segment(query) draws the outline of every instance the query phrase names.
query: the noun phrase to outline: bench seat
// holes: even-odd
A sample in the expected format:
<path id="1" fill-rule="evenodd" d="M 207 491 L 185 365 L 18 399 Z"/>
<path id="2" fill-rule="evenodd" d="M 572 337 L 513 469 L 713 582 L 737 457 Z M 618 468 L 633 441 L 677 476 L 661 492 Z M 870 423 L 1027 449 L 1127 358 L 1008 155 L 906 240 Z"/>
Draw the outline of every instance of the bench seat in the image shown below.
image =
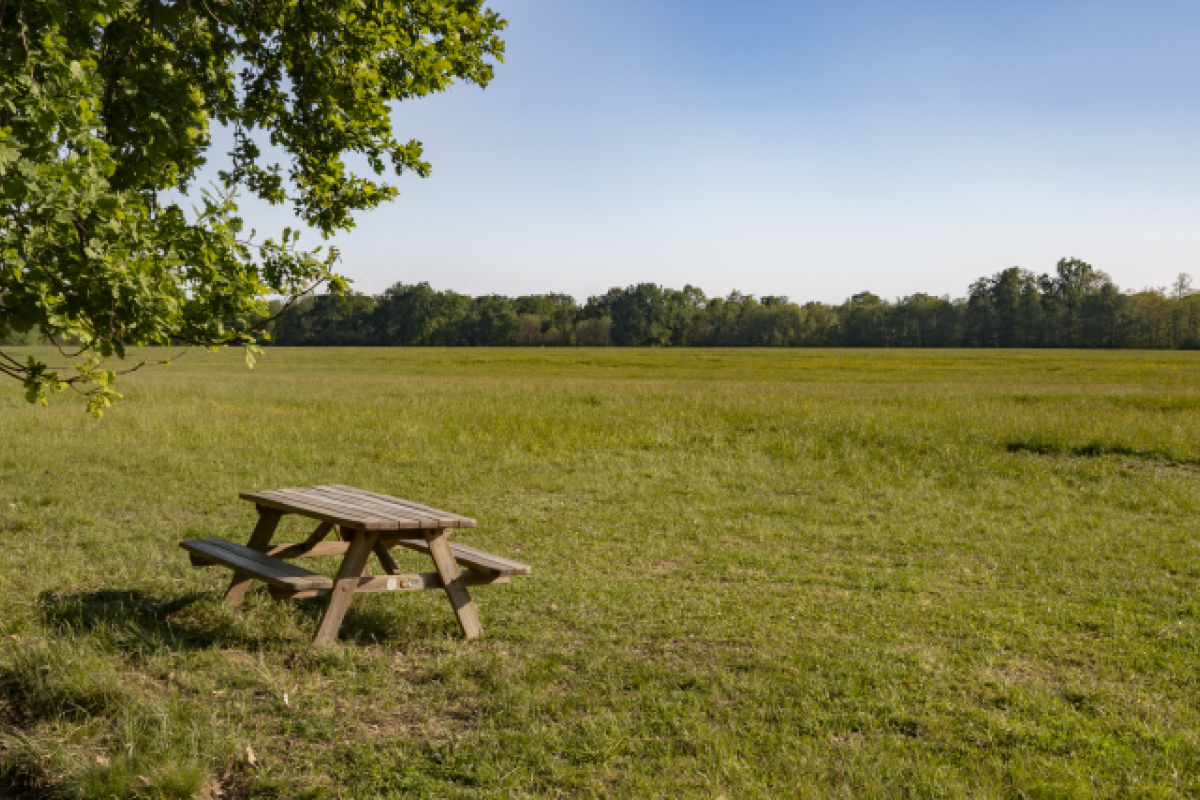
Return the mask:
<path id="1" fill-rule="evenodd" d="M 450 547 L 455 559 L 460 565 L 477 572 L 494 576 L 521 576 L 530 575 L 532 571 L 531 566 L 483 551 L 463 544 L 451 543 Z M 396 542 L 399 546 L 427 554 L 431 553 L 428 545 L 425 541 L 404 540 Z"/>
<path id="2" fill-rule="evenodd" d="M 245 573 L 273 587 L 293 591 L 332 589 L 333 583 L 331 578 L 310 571 L 242 545 L 218 538 L 184 540 L 180 545 L 192 555 L 193 562 L 206 562 L 223 566 Z"/>

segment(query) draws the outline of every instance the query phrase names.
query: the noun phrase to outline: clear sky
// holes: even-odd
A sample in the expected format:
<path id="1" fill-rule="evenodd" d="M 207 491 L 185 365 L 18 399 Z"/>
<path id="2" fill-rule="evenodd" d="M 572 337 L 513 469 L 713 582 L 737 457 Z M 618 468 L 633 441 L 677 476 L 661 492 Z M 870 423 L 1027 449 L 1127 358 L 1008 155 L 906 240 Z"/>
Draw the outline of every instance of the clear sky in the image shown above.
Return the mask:
<path id="1" fill-rule="evenodd" d="M 962 296 L 971 280 L 1010 266 L 1050 272 L 1059 257 L 1077 256 L 1108 272 L 1123 289 L 1166 285 L 1182 270 L 1200 278 L 1200 6 L 1196 0 L 1049 0 L 780 2 L 495 0 L 490 5 L 509 20 L 506 57 L 489 89 L 461 86 L 446 94 L 396 107 L 397 136 L 422 140 L 434 169 L 430 179 L 403 178 L 398 201 L 361 217 L 357 229 L 339 239 L 344 269 L 360 291 L 377 292 L 400 280 L 473 294 L 566 292 L 579 298 L 636 282 L 698 286 L 710 295 L 740 291 L 836 302 L 865 289 L 889 298 L 921 292 Z M 250 220 L 265 232 L 290 221 L 280 210 L 254 210 Z"/>

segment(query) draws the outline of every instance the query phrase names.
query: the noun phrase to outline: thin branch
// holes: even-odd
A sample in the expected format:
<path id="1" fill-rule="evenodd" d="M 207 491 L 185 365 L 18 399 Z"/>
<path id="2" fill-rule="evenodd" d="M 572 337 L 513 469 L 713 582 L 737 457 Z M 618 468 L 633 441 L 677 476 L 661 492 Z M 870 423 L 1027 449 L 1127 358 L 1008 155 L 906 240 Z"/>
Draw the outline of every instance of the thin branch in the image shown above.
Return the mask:
<path id="1" fill-rule="evenodd" d="M 176 356 L 169 358 L 156 361 L 152 361 L 145 359 L 128 369 L 114 372 L 114 375 L 126 375 L 137 371 L 146 366 L 154 366 L 168 364 L 172 361 L 183 357 L 187 355 L 190 350 L 184 349 L 179 352 Z"/>
<path id="2" fill-rule="evenodd" d="M 259 330 L 265 325 L 275 321 L 279 318 L 296 302 L 303 297 L 313 293 L 319 286 L 328 279 L 322 277 L 301 293 L 290 296 L 278 312 L 273 315 L 246 329 L 247 332 Z"/>
<path id="3" fill-rule="evenodd" d="M 209 7 L 206 0 L 200 0 L 206 11 L 213 20 L 219 25 L 223 25 L 220 19 L 219 20 Z"/>
<path id="4" fill-rule="evenodd" d="M 25 32 L 25 27 L 23 23 L 24 19 L 24 0 L 20 0 L 18 8 L 17 15 L 19 21 L 18 28 L 20 32 L 20 37 L 26 56 L 29 56 L 29 44 Z"/>
<path id="5" fill-rule="evenodd" d="M 82 345 L 75 353 L 69 354 L 65 352 L 60 344 L 54 339 L 53 335 L 47 334 L 45 338 L 50 341 L 64 358 L 77 358 L 89 349 Z"/>

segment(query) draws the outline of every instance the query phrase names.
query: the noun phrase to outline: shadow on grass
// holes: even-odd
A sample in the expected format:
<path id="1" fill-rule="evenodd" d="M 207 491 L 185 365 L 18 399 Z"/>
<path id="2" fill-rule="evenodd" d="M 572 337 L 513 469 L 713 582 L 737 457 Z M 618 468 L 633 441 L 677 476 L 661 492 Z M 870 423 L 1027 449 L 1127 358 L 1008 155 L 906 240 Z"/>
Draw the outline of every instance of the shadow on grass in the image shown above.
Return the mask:
<path id="1" fill-rule="evenodd" d="M 1141 449 L 1124 445 L 1093 442 L 1080 445 L 1071 445 L 1057 442 L 1035 441 L 1014 441 L 1006 444 L 1006 450 L 1011 453 L 1025 452 L 1040 455 L 1056 455 L 1086 457 L 1097 457 L 1113 455 L 1136 457 L 1146 457 Z"/>
<path id="2" fill-rule="evenodd" d="M 1007 442 L 1004 446 L 1007 452 L 1017 454 L 1024 453 L 1040 456 L 1085 458 L 1102 458 L 1107 457 L 1125 459 L 1125 465 L 1158 470 L 1166 470 L 1193 476 L 1200 472 L 1200 463 L 1189 460 L 1182 460 L 1160 452 L 1117 443 L 1093 442 L 1073 445 L 1065 443 L 1037 440 Z"/>
<path id="3" fill-rule="evenodd" d="M 101 633 L 121 649 L 189 651 L 269 645 L 293 646 L 308 643 L 315 633 L 328 602 L 323 598 L 272 602 L 252 592 L 244 609 L 230 609 L 212 592 L 194 592 L 174 597 L 155 597 L 141 590 L 105 590 L 85 592 L 42 592 L 37 601 L 45 625 L 63 632 Z M 397 615 L 397 608 L 363 598 L 351 606 L 343 622 L 339 637 L 343 642 L 376 643 L 393 640 L 444 636 L 453 621 L 452 615 L 410 614 L 411 608 Z"/>
<path id="4" fill-rule="evenodd" d="M 87 592 L 64 592 L 46 591 L 39 595 L 37 604 L 46 626 L 63 632 L 92 633 L 102 630 L 121 645 L 155 649 L 186 650 L 205 649 L 230 635 L 229 626 L 208 630 L 185 621 L 171 619 L 194 605 L 207 599 L 207 593 L 192 593 L 161 601 L 140 590 L 102 590 Z"/>

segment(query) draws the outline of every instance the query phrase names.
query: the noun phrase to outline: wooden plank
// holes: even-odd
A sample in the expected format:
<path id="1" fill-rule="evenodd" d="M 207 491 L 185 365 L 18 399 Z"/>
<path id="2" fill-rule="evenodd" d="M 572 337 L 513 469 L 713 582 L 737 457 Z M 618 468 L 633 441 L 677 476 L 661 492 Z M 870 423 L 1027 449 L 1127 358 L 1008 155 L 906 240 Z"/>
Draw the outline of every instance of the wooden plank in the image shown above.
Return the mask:
<path id="1" fill-rule="evenodd" d="M 379 531 L 378 543 L 390 549 L 393 549 L 399 546 L 401 542 L 408 541 L 422 541 L 422 531 L 414 529 L 403 529 L 405 530 L 385 531 Z"/>
<path id="2" fill-rule="evenodd" d="M 256 505 L 259 519 L 248 543 L 249 547 L 264 546 L 269 543 L 280 521 L 282 514 L 279 510 L 261 505 Z M 240 605 L 252 579 L 251 574 L 235 571 L 230 584 L 224 597 L 224 603 L 233 606 Z"/>
<path id="3" fill-rule="evenodd" d="M 266 498 L 266 502 L 276 502 L 296 509 L 305 508 L 301 513 L 317 518 L 350 520 L 338 524 L 357 529 L 382 530 L 420 529 L 436 526 L 435 522 L 420 519 L 410 515 L 397 513 L 390 509 L 382 510 L 371 509 L 357 503 L 315 493 L 305 489 L 282 489 L 258 494 Z"/>
<path id="4" fill-rule="evenodd" d="M 295 590 L 328 588 L 332 583 L 329 578 L 268 557 L 232 542 L 221 540 L 210 539 L 206 540 L 189 540 L 181 543 L 182 547 L 205 558 L 209 558 L 218 564 L 232 568 L 239 574 L 245 574 L 274 586 Z"/>
<path id="5" fill-rule="evenodd" d="M 347 609 L 361 577 L 362 570 L 377 540 L 378 534 L 373 531 L 357 531 L 334 581 L 330 598 L 314 640 L 314 646 L 328 645 L 334 642 Z"/>
<path id="6" fill-rule="evenodd" d="M 202 540 L 190 540 L 181 544 L 191 551 L 221 563 L 234 559 L 251 566 L 256 572 L 284 579 L 296 578 L 305 579 L 316 577 L 324 577 L 305 569 L 271 557 L 245 546 L 225 540 L 213 538 Z"/>
<path id="7" fill-rule="evenodd" d="M 265 492 L 243 493 L 238 496 L 244 499 L 254 502 L 260 506 L 274 509 L 284 513 L 295 513 L 333 524 L 357 525 L 358 521 L 324 508 L 319 508 L 308 504 L 282 497 L 274 497 Z"/>
<path id="8" fill-rule="evenodd" d="M 359 508 L 345 504 L 332 502 L 325 499 L 305 494 L 297 490 L 279 489 L 267 493 L 275 500 L 292 504 L 297 508 L 306 507 L 311 511 L 315 511 L 328 515 L 336 515 L 348 521 L 343 523 L 335 523 L 358 529 L 373 529 L 379 526 L 395 527 L 394 521 L 376 514 L 368 513 Z"/>
<path id="9" fill-rule="evenodd" d="M 454 520 L 456 524 L 442 526 L 445 527 L 475 527 L 476 523 L 474 519 L 404 499 L 339 484 L 330 485 L 330 487 L 402 505 L 406 507 L 431 513 L 436 515 L 440 518 L 445 517 Z"/>
<path id="10" fill-rule="evenodd" d="M 321 523 L 311 536 L 302 543 L 287 543 L 250 548 L 273 557 L 288 557 L 292 558 L 310 555 L 328 555 L 344 553 L 345 549 L 340 543 L 334 543 L 340 548 L 330 552 L 317 552 L 320 546 L 316 543 L 334 527 L 328 523 Z M 189 553 L 193 566 L 202 567 L 217 566 L 216 562 L 205 558 L 196 553 Z"/>
<path id="11" fill-rule="evenodd" d="M 329 484 L 322 487 L 337 490 L 352 496 L 368 498 L 422 512 L 438 517 L 448 516 L 463 519 L 467 519 L 460 515 L 413 501 L 342 484 Z"/>
<path id="12" fill-rule="evenodd" d="M 240 498 L 287 513 L 297 513 L 335 524 L 369 530 L 428 529 L 431 521 L 439 529 L 476 526 L 473 519 L 409 501 L 342 485 L 324 485 L 313 487 L 296 487 L 241 493 Z"/>
<path id="13" fill-rule="evenodd" d="M 280 494 L 314 506 L 323 507 L 335 513 L 340 513 L 352 519 L 357 519 L 363 522 L 377 522 L 392 523 L 392 528 L 399 527 L 418 528 L 429 524 L 414 516 L 373 509 L 353 501 L 325 495 L 307 489 L 288 489 L 274 490 Z"/>
<path id="14" fill-rule="evenodd" d="M 310 487 L 311 491 L 334 497 L 370 508 L 380 513 L 391 514 L 438 523 L 443 522 L 450 523 L 463 518 L 453 513 L 416 505 L 400 499 L 366 492 L 354 488 L 336 485 Z M 442 525 L 443 528 L 451 525 Z"/>
<path id="15" fill-rule="evenodd" d="M 311 492 L 313 496 L 326 497 L 333 501 L 344 503 L 360 509 L 365 513 L 375 514 L 387 519 L 410 520 L 417 522 L 421 528 L 429 529 L 447 527 L 444 523 L 453 521 L 453 515 L 445 515 L 439 516 L 393 504 L 389 504 L 368 496 L 350 495 L 329 487 L 310 487 L 306 492 Z"/>
<path id="16" fill-rule="evenodd" d="M 276 558 L 298 558 L 343 555 L 349 547 L 345 542 L 322 542 L 309 547 L 304 543 L 284 543 L 276 545 L 269 545 L 259 551 Z"/>
<path id="17" fill-rule="evenodd" d="M 438 531 L 425 531 L 425 538 L 429 545 L 429 551 L 444 584 L 444 588 L 464 635 L 468 639 L 473 639 L 483 634 L 477 610 L 463 582 L 459 568 L 448 542 L 449 529 Z"/>
<path id="18" fill-rule="evenodd" d="M 369 578 L 360 578 L 354 593 L 375 592 L 410 592 L 443 589 L 445 585 L 437 571 L 417 574 L 398 574 L 394 576 L 380 576 Z M 328 596 L 332 593 L 332 589 L 299 590 L 295 591 L 273 586 L 270 593 L 277 599 L 298 599 Z M 507 576 L 495 576 L 472 572 L 463 574 L 460 578 L 466 586 L 487 585 L 500 585 L 510 582 L 511 578 Z"/>
<path id="19" fill-rule="evenodd" d="M 531 574 L 532 569 L 529 565 L 508 559 L 459 543 L 452 543 L 450 546 L 456 562 L 473 570 L 495 575 L 521 576 Z M 429 546 L 426 542 L 409 541 L 398 543 L 402 547 L 425 553 L 429 553 Z"/>
<path id="20" fill-rule="evenodd" d="M 384 518 L 400 520 L 415 520 L 421 530 L 432 530 L 458 526 L 459 521 L 467 519 L 447 512 L 432 512 L 416 509 L 371 495 L 339 487 L 309 487 L 305 491 L 359 508 L 365 513 L 376 514 Z"/>
<path id="21" fill-rule="evenodd" d="M 336 556 L 345 554 L 348 548 L 347 543 L 342 541 L 319 542 L 310 548 L 303 543 L 281 543 L 254 549 L 276 558 L 296 558 Z M 378 546 L 388 549 L 394 549 L 406 541 L 413 541 L 412 537 L 421 535 L 419 530 L 408 530 L 404 531 L 379 531 Z"/>

